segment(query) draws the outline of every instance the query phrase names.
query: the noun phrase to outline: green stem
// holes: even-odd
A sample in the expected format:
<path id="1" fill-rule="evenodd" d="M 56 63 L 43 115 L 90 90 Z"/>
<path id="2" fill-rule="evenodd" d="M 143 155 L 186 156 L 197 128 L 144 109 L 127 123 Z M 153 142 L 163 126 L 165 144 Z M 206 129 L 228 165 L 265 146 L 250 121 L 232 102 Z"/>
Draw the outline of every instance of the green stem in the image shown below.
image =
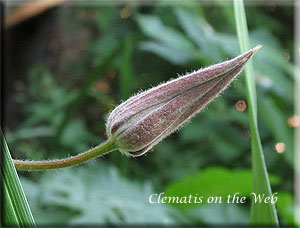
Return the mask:
<path id="1" fill-rule="evenodd" d="M 35 161 L 17 160 L 13 160 L 15 166 L 17 170 L 36 171 L 40 170 L 45 170 L 61 168 L 73 166 L 81 164 L 89 160 L 100 156 L 108 153 L 117 149 L 117 148 L 113 141 L 108 140 L 96 147 L 75 156 L 62 159 L 45 161 Z"/>
<path id="2" fill-rule="evenodd" d="M 258 129 L 257 114 L 257 102 L 255 82 L 253 65 L 250 60 L 248 64 L 245 68 L 246 84 L 246 92 L 248 104 L 248 108 L 251 136 L 252 165 L 253 175 L 253 192 L 257 194 L 263 195 L 267 197 L 272 197 L 272 192 L 269 179 L 260 138 Z M 260 204 L 256 203 L 252 200 L 251 204 L 250 219 L 251 224 L 256 225 L 271 225 L 275 227 L 279 226 L 278 219 L 276 211 L 274 204 Z M 233 0 L 237 34 L 241 52 L 242 53 L 249 49 L 249 39 L 247 23 L 245 9 L 243 0 Z"/>

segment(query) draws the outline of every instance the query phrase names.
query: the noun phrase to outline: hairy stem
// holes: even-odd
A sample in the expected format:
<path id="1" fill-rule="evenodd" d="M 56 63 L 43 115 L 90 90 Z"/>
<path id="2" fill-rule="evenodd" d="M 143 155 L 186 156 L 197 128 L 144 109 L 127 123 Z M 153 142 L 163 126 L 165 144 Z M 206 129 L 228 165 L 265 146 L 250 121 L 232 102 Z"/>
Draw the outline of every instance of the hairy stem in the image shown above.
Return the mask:
<path id="1" fill-rule="evenodd" d="M 36 171 L 46 170 L 53 169 L 68 167 L 78 165 L 83 163 L 89 160 L 100 156 L 108 153 L 117 149 L 116 145 L 112 141 L 108 140 L 96 147 L 75 156 L 62 159 L 52 160 L 46 161 L 48 160 L 42 161 L 35 161 L 17 160 L 13 160 L 15 166 L 17 170 Z"/>

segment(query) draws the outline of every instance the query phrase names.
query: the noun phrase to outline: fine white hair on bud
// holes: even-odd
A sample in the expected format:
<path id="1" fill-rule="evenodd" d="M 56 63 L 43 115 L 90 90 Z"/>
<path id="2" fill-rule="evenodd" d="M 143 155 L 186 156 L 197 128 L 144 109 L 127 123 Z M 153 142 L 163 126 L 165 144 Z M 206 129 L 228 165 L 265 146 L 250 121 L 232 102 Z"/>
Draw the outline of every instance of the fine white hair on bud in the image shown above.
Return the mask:
<path id="1" fill-rule="evenodd" d="M 246 64 L 260 47 L 260 45 L 233 59 L 210 66 L 177 78 L 140 93 L 123 102 L 112 111 L 107 119 L 106 130 L 109 139 L 113 141 L 121 152 L 127 155 L 135 156 L 141 156 L 166 137 L 178 129 L 191 118 L 206 107 L 206 105 L 219 95 L 238 75 L 244 68 Z"/>

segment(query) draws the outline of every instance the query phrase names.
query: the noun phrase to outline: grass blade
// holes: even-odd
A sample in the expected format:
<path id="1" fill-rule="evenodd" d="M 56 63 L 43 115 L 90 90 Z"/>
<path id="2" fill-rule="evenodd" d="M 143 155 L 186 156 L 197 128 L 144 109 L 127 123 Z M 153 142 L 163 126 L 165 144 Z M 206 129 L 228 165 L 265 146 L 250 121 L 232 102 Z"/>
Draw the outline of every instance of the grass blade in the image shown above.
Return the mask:
<path id="1" fill-rule="evenodd" d="M 245 68 L 246 80 L 246 88 L 247 98 L 249 110 L 249 117 L 251 134 L 252 152 L 253 185 L 253 192 L 257 194 L 265 194 L 265 196 L 271 196 L 272 194 L 267 169 L 265 164 L 263 152 L 260 139 L 258 130 L 257 117 L 257 112 L 256 91 L 253 70 L 253 66 L 251 60 Z M 257 203 L 255 204 L 252 200 L 251 209 L 251 213 L 250 218 L 251 224 L 258 225 L 278 225 L 278 220 L 276 212 L 275 205 L 270 203 Z M 234 0 L 234 10 L 236 25 L 238 39 L 241 53 L 246 52 L 249 48 L 249 39 L 246 18 L 243 0 Z"/>
<path id="2" fill-rule="evenodd" d="M 124 52 L 121 65 L 120 68 L 120 87 L 122 98 L 123 100 L 127 99 L 131 96 L 132 92 L 133 76 L 132 64 L 133 52 L 133 36 L 129 36 L 125 39 L 124 44 Z"/>
<path id="3" fill-rule="evenodd" d="M 2 156 L 1 175 L 3 179 L 3 198 L 2 196 L 3 202 L 3 209 L 4 209 L 2 225 L 5 226 L 32 227 L 35 227 L 35 223 L 27 201 L 19 179 L 11 158 L 9 150 L 3 134 L 1 130 L 1 144 Z"/>

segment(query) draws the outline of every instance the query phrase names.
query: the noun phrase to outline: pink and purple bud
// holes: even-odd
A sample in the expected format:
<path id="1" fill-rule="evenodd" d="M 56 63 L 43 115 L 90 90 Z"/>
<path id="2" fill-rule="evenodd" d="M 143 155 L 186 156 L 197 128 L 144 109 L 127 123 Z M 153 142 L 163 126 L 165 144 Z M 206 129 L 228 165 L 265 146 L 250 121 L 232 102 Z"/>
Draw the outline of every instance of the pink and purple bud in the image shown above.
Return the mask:
<path id="1" fill-rule="evenodd" d="M 162 84 L 138 94 L 125 101 L 114 109 L 110 114 L 107 121 L 106 128 L 109 139 L 114 141 L 120 151 L 126 155 L 139 156 L 144 154 L 161 141 L 179 128 L 196 114 L 205 108 L 207 104 L 220 94 L 237 76 L 243 69 L 253 55 L 261 46 L 258 46 L 235 58 L 194 72 Z"/>

